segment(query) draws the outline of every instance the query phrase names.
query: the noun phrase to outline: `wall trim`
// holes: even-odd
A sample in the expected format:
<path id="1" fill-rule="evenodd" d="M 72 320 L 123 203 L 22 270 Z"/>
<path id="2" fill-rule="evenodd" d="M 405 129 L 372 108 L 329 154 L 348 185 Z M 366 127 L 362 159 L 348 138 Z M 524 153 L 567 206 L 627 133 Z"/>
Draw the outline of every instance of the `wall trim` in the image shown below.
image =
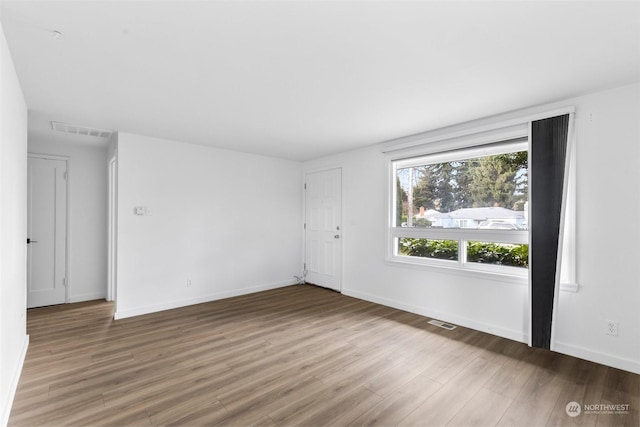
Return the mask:
<path id="1" fill-rule="evenodd" d="M 117 310 L 114 315 L 115 320 L 163 311 L 222 299 L 249 294 L 289 286 L 296 284 L 294 279 L 283 281 L 265 284 L 245 288 L 223 291 L 205 295 L 157 304 L 124 310 Z"/>
<path id="2" fill-rule="evenodd" d="M 88 293 L 70 296 L 69 301 L 70 303 L 74 303 L 88 301 L 104 299 L 106 299 L 106 296 L 105 292 L 95 292 L 93 293 Z"/>
<path id="3" fill-rule="evenodd" d="M 640 374 L 640 362 L 633 360 L 619 357 L 611 354 L 595 351 L 570 344 L 558 342 L 554 342 L 554 351 L 560 353 L 586 360 L 608 366 L 634 373 Z"/>
<path id="4" fill-rule="evenodd" d="M 570 292 L 577 293 L 579 290 L 580 285 L 579 284 L 574 282 L 566 283 L 562 282 L 561 284 L 560 282 L 560 291 Z"/>
<path id="5" fill-rule="evenodd" d="M 494 335 L 524 343 L 528 343 L 528 336 L 523 332 L 497 327 L 466 318 L 438 311 L 433 311 L 412 305 L 403 303 L 395 300 L 377 296 L 363 292 L 347 289 L 343 289 L 342 293 L 345 295 L 383 305 L 431 318 L 433 318 Z M 553 351 L 559 353 L 635 373 L 640 375 L 640 362 L 615 356 L 610 354 L 595 351 L 565 343 L 555 342 Z"/>
<path id="6" fill-rule="evenodd" d="M 394 152 L 416 148 L 420 146 L 426 147 L 434 144 L 446 142 L 450 145 L 451 141 L 466 138 L 475 135 L 506 131 L 508 136 L 514 131 L 517 136 L 521 131 L 514 128 L 530 122 L 560 115 L 575 113 L 575 106 L 571 105 L 548 109 L 548 105 L 539 106 L 516 110 L 465 122 L 385 141 L 378 144 L 384 153 Z M 501 135 L 498 139 L 509 138 Z"/>
<path id="7" fill-rule="evenodd" d="M 29 343 L 29 335 L 25 335 L 17 366 L 10 384 L 9 391 L 6 402 L 2 402 L 2 412 L 0 422 L 0 426 L 6 426 L 8 423 L 13 403 L 26 356 Z"/>
<path id="8" fill-rule="evenodd" d="M 487 333 L 519 342 L 527 343 L 528 337 L 524 332 L 495 326 L 490 324 L 479 322 L 475 320 L 439 311 L 430 310 L 425 308 L 374 295 L 359 291 L 347 289 L 341 291 L 345 295 L 383 305 L 412 313 L 439 320 Z"/>
<path id="9" fill-rule="evenodd" d="M 454 266 L 441 265 L 434 263 L 424 263 L 419 260 L 403 260 L 402 257 L 394 257 L 392 258 L 387 258 L 383 261 L 386 265 L 397 268 L 407 268 L 453 275 L 485 280 L 498 281 L 510 284 L 516 286 L 528 286 L 529 280 L 527 276 L 520 276 L 512 274 L 493 271 L 469 268 L 461 268 L 457 262 Z M 387 244 L 387 249 L 391 246 Z"/>

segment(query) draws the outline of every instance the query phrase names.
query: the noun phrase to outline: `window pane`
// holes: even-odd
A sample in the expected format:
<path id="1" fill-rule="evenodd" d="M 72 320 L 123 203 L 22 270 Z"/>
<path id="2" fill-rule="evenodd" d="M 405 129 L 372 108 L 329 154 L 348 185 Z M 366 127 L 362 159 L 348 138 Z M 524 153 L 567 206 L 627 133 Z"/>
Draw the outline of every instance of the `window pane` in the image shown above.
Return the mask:
<path id="1" fill-rule="evenodd" d="M 479 263 L 493 265 L 511 266 L 524 268 L 528 268 L 528 250 L 529 246 L 526 244 L 511 244 L 487 242 L 471 241 L 467 243 L 467 262 Z"/>
<path id="2" fill-rule="evenodd" d="M 398 254 L 408 256 L 449 260 L 458 261 L 458 241 L 450 240 L 439 240 L 412 238 L 398 238 Z"/>
<path id="3" fill-rule="evenodd" d="M 528 151 L 515 152 L 433 164 L 429 164 L 396 169 L 396 226 L 409 227 L 457 228 L 517 230 L 528 229 L 527 209 L 528 191 Z"/>

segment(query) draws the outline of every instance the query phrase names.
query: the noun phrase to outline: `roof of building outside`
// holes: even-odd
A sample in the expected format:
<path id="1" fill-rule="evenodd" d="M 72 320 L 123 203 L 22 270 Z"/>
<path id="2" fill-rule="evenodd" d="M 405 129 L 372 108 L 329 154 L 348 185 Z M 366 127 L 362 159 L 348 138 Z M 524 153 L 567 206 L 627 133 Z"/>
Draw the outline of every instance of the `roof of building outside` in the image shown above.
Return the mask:
<path id="1" fill-rule="evenodd" d="M 442 213 L 431 209 L 425 212 L 425 217 L 429 219 L 444 219 L 448 218 L 455 219 L 468 219 L 482 221 L 492 219 L 524 219 L 524 211 L 515 211 L 501 207 L 482 207 L 480 208 L 464 208 L 449 212 L 450 213 Z"/>

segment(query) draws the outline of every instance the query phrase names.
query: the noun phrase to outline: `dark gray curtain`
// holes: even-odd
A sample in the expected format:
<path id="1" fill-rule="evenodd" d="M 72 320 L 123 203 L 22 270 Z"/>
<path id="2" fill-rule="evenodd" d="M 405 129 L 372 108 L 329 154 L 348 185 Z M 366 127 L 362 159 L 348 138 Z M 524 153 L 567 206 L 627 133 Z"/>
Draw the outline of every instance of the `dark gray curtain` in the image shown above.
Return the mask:
<path id="1" fill-rule="evenodd" d="M 530 247 L 531 301 L 531 346 L 549 349 L 551 340 L 551 329 L 553 309 L 560 228 L 569 122 L 569 114 L 532 122 L 531 133 L 530 166 L 531 182 L 530 192 L 531 212 L 529 224 L 531 236 Z"/>

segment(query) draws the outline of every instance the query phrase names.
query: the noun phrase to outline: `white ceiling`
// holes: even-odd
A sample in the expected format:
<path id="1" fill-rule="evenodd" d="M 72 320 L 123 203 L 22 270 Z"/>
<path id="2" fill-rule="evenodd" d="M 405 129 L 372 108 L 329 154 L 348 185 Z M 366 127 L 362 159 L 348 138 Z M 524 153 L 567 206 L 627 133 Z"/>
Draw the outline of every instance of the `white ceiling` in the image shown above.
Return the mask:
<path id="1" fill-rule="evenodd" d="M 288 1 L 152 1 L 2 1 L 2 23 L 30 112 L 30 138 L 54 138 L 49 120 L 141 134 L 297 160 L 305 160 L 482 117 L 639 81 L 640 77 L 640 2 L 520 2 Z M 91 143 L 92 137 L 56 135 Z M 63 33 L 59 40 L 52 37 L 54 30 Z"/>

